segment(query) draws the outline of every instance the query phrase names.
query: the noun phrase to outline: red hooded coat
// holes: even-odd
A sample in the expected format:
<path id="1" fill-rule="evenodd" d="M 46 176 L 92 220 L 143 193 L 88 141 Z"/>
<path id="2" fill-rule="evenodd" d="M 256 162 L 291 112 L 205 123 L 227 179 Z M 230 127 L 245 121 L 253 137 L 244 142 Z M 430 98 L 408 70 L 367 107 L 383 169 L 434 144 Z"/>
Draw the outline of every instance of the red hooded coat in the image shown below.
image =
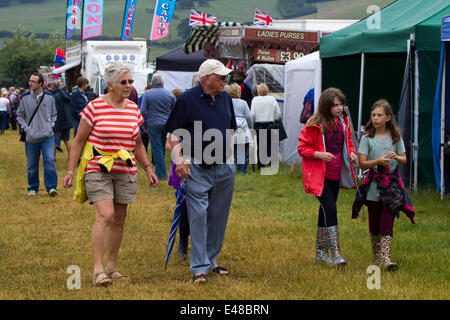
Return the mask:
<path id="1" fill-rule="evenodd" d="M 312 194 L 319 197 L 322 195 L 324 185 L 326 166 L 326 161 L 314 158 L 314 152 L 326 152 L 324 138 L 322 131 L 322 127 L 319 125 L 308 126 L 308 124 L 300 131 L 299 139 L 298 152 L 302 159 L 303 185 L 305 192 Z M 342 117 L 340 120 L 344 129 L 344 138 L 343 161 L 341 168 L 341 187 L 346 188 L 356 188 L 357 183 L 355 170 L 350 161 L 350 152 L 356 153 L 355 147 L 351 138 L 352 134 L 352 130 L 347 117 Z"/>

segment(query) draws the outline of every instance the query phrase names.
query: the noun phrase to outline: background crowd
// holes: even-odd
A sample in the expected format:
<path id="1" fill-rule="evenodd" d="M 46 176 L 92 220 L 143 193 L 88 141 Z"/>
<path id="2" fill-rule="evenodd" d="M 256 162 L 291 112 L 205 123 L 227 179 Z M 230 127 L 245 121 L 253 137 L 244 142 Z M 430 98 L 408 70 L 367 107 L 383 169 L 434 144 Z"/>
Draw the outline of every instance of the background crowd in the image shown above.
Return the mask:
<path id="1" fill-rule="evenodd" d="M 57 79 L 45 86 L 43 76 L 35 71 L 29 78 L 29 90 L 21 94 L 11 87 L 9 91 L 1 88 L 0 107 L 0 129 L 2 134 L 11 124 L 12 131 L 19 127 L 27 158 L 28 196 L 36 196 L 39 191 L 39 160 L 42 152 L 44 171 L 44 184 L 50 197 L 57 197 L 58 175 L 55 166 L 55 154 L 60 142 L 64 141 L 68 153 L 69 167 L 62 184 L 69 189 L 76 180 L 75 200 L 81 203 L 88 201 L 93 205 L 96 217 L 91 236 L 94 260 L 93 284 L 102 286 L 110 284 L 114 280 L 131 278 L 117 270 L 116 262 L 123 234 L 128 204 L 136 202 L 137 182 L 137 160 L 145 171 L 151 187 L 157 187 L 160 181 L 168 179 L 165 151 L 170 149 L 172 164 L 168 184 L 176 189 L 176 203 L 183 195 L 180 219 L 180 239 L 178 253 L 186 260 L 189 236 L 191 240 L 190 267 L 194 283 L 206 283 L 208 271 L 221 275 L 228 275 L 230 271 L 216 262 L 222 247 L 234 188 L 235 164 L 239 173 L 246 175 L 249 159 L 255 159 L 259 169 L 269 164 L 272 153 L 278 154 L 279 150 L 272 150 L 273 128 L 282 128 L 280 108 L 275 98 L 269 95 L 269 87 L 264 83 L 257 85 L 257 95 L 251 101 L 251 105 L 241 98 L 241 88 L 237 83 L 226 84 L 232 70 L 225 67 L 220 61 L 208 59 L 200 67 L 198 73 L 199 83 L 183 93 L 179 88 L 171 91 L 164 88 L 164 77 L 155 73 L 144 94 L 139 98 L 135 88 L 131 70 L 126 64 L 116 63 L 105 69 L 106 91 L 99 97 L 94 95 L 86 78 L 80 77 L 70 94 Z M 336 204 L 340 187 L 357 188 L 356 173 L 352 163 L 358 164 L 358 152 L 361 169 L 370 169 L 355 198 L 354 211 L 355 219 L 362 204 L 368 205 L 370 232 L 374 261 L 392 271 L 398 266 L 390 260 L 390 250 L 393 233 L 394 216 L 402 209 L 414 223 L 414 209 L 403 187 L 397 166 L 406 162 L 405 148 L 389 103 L 383 99 L 374 104 L 359 151 L 355 149 L 352 139 L 352 129 L 344 109 L 346 97 L 338 88 L 328 88 L 321 94 L 317 110 L 306 123 L 299 136 L 298 152 L 302 157 L 303 185 L 306 192 L 314 195 L 320 203 L 316 239 L 316 262 L 342 266 L 348 264 L 341 255 Z M 222 156 L 214 155 L 211 164 L 202 157 L 209 144 L 191 141 L 181 149 L 182 136 L 177 136 L 177 129 L 185 129 L 195 138 L 195 124 L 200 120 L 202 137 L 210 129 L 218 130 L 223 141 L 228 141 L 229 129 L 233 130 L 233 148 L 224 142 Z M 148 155 L 148 142 L 151 146 L 151 161 L 156 169 L 151 166 Z M 70 145 L 70 131 L 74 128 L 74 142 Z M 103 256 L 108 253 L 108 263 L 103 268 Z"/>

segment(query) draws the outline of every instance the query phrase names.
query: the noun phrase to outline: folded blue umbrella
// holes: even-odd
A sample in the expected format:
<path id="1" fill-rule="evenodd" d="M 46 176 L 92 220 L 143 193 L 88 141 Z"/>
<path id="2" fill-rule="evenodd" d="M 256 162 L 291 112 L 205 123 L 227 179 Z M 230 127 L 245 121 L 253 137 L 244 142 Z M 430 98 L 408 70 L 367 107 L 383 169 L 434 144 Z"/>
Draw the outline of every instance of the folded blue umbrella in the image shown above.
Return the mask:
<path id="1" fill-rule="evenodd" d="M 185 188 L 185 182 L 186 181 L 182 180 L 178 189 L 175 193 L 176 197 L 176 206 L 174 210 L 172 222 L 170 230 L 169 237 L 166 250 L 165 261 L 165 265 L 164 269 L 165 271 L 173 248 L 177 232 L 179 225 L 180 218 L 183 208 L 182 208 L 186 193 Z"/>

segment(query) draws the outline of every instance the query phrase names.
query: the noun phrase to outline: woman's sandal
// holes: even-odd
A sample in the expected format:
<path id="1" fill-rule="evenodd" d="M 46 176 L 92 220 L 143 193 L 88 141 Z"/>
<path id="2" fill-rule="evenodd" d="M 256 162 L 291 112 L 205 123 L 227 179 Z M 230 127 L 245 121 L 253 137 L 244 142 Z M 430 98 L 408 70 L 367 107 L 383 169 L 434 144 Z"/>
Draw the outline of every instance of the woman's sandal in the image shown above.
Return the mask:
<path id="1" fill-rule="evenodd" d="M 101 286 L 105 287 L 112 283 L 111 278 L 104 272 L 106 271 L 102 271 L 97 273 L 93 275 L 93 281 L 94 285 L 99 287 Z M 103 275 L 101 274 L 105 275 L 99 279 L 98 279 L 100 275 Z"/>
<path id="2" fill-rule="evenodd" d="M 229 271 L 225 268 L 220 266 L 216 266 L 212 268 L 211 267 L 211 271 L 219 275 L 228 275 L 229 273 Z"/>
<path id="3" fill-rule="evenodd" d="M 112 280 L 126 280 L 130 281 L 131 279 L 128 275 L 124 275 L 120 273 L 117 269 L 113 269 L 111 270 L 105 271 L 107 276 Z M 118 273 L 121 275 L 117 276 L 113 276 L 114 273 Z"/>
<path id="4" fill-rule="evenodd" d="M 192 280 L 194 284 L 199 284 L 208 282 L 207 281 L 207 275 L 204 273 L 199 273 L 195 275 L 194 275 Z"/>

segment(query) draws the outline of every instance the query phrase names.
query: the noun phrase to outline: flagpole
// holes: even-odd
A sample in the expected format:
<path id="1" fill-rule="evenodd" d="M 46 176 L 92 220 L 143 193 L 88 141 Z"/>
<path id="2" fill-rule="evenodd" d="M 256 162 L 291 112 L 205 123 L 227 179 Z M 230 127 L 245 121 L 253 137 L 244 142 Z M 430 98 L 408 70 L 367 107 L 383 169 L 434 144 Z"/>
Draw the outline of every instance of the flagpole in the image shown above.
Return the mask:
<path id="1" fill-rule="evenodd" d="M 149 57 L 151 46 L 151 42 L 153 26 L 153 22 L 152 24 L 152 28 L 150 32 L 150 35 L 148 40 L 146 40 L 147 44 L 147 51 L 146 66 L 148 69 Z"/>
<path id="2" fill-rule="evenodd" d="M 67 52 L 67 37 L 68 27 L 67 29 L 68 23 L 68 12 L 69 2 L 67 1 L 66 13 L 65 26 L 65 52 Z"/>
<path id="3" fill-rule="evenodd" d="M 149 55 L 151 46 L 151 42 L 153 29 L 153 25 L 155 17 L 155 15 L 154 13 L 152 23 L 150 31 L 149 38 L 146 40 L 147 44 L 147 56 L 146 60 L 147 68 L 148 68 L 149 59 Z M 156 7 L 158 3 L 158 0 L 156 0 L 155 9 L 156 12 Z"/>
<path id="4" fill-rule="evenodd" d="M 147 59 L 146 64 L 147 62 L 147 69 L 148 67 L 148 62 L 150 58 L 150 54 L 151 42 L 152 42 L 151 40 L 147 40 Z"/>
<path id="5" fill-rule="evenodd" d="M 315 9 L 315 19 L 317 19 L 317 0 L 314 1 Z"/>
<path id="6" fill-rule="evenodd" d="M 123 33 L 124 29 L 124 25 L 126 18 L 126 11 L 128 3 L 128 1 L 125 1 L 124 10 L 122 25 L 122 27 L 120 39 L 123 40 L 124 32 Z M 130 37 L 131 39 L 131 34 Z"/>
<path id="7" fill-rule="evenodd" d="M 84 12 L 86 1 L 84 1 L 83 4 L 81 12 L 81 25 L 80 30 L 81 28 L 80 43 L 80 52 L 82 55 L 83 41 L 83 28 Z"/>
<path id="8" fill-rule="evenodd" d="M 159 2 L 159 0 L 156 0 L 155 6 L 152 23 L 150 31 L 150 33 L 149 37 L 147 41 L 147 61 L 146 59 L 147 67 L 148 69 L 149 57 L 149 56 L 151 48 L 151 43 L 153 31 L 154 24 L 156 15 L 157 9 Z"/>

